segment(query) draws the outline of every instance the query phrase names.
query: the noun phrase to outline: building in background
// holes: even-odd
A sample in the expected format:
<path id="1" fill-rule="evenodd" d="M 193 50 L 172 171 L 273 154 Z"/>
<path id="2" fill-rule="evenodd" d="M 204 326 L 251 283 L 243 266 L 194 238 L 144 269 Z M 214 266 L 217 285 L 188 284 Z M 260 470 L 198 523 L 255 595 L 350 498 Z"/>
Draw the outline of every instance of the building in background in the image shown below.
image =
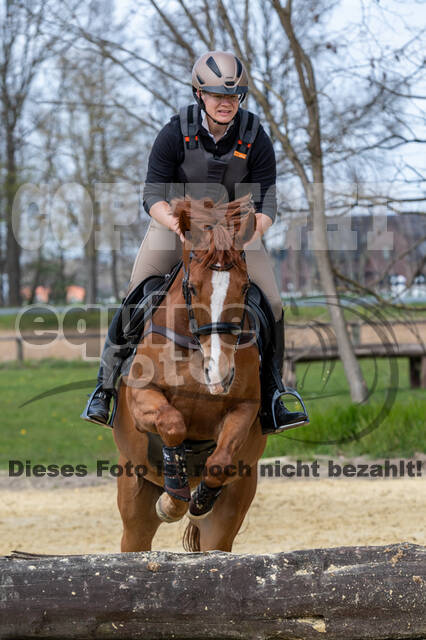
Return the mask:
<path id="1" fill-rule="evenodd" d="M 395 285 L 398 280 L 398 295 L 403 295 L 407 288 L 412 289 L 414 297 L 423 298 L 426 255 L 426 217 L 419 214 L 407 214 L 405 215 L 384 215 L 378 216 L 362 215 L 328 218 L 328 238 L 333 263 L 338 271 L 348 278 L 368 288 L 377 288 L 395 295 Z M 267 241 L 268 250 L 274 259 L 276 273 L 283 295 L 299 296 L 317 294 L 321 289 L 311 239 L 312 226 L 296 219 L 290 222 L 278 221 L 273 227 Z"/>

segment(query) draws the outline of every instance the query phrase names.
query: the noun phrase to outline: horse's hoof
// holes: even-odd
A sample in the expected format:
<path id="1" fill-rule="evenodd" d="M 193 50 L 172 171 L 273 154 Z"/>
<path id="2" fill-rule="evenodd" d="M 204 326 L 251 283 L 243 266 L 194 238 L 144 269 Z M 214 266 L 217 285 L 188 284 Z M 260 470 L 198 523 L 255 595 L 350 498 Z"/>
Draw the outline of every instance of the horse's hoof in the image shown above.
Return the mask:
<path id="1" fill-rule="evenodd" d="M 208 516 L 212 511 L 216 501 L 222 491 L 223 487 L 221 486 L 214 488 L 207 486 L 204 481 L 201 481 L 197 488 L 193 491 L 189 505 L 188 518 L 194 521 L 200 520 Z"/>
<path id="2" fill-rule="evenodd" d="M 187 515 L 187 516 L 190 520 L 194 521 L 198 521 L 203 519 L 207 517 L 213 510 L 213 507 L 206 512 L 201 514 L 193 514 L 189 509 Z"/>
<path id="3" fill-rule="evenodd" d="M 168 494 L 165 491 L 158 499 L 155 506 L 157 515 L 163 522 L 170 523 L 178 521 L 184 516 L 188 509 L 188 502 L 179 501 L 173 498 Z"/>

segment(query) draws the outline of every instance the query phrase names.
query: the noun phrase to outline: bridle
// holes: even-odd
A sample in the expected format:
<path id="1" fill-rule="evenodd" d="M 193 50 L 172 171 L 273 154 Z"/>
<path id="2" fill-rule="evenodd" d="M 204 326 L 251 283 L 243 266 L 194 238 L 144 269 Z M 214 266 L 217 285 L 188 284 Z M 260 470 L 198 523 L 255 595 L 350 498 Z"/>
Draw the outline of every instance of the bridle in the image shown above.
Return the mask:
<path id="1" fill-rule="evenodd" d="M 245 299 L 243 314 L 240 323 L 226 322 L 215 322 L 199 326 L 196 319 L 192 303 L 192 295 L 191 286 L 189 282 L 191 260 L 195 258 L 194 252 L 191 250 L 189 256 L 188 265 L 186 266 L 184 261 L 182 266 L 184 276 L 182 282 L 182 289 L 189 320 L 189 329 L 196 342 L 198 347 L 201 348 L 200 336 L 215 334 L 225 334 L 238 336 L 237 343 L 233 346 L 235 351 L 240 344 L 248 342 L 253 339 L 253 332 L 243 329 L 246 316 L 246 301 Z M 220 271 L 229 271 L 234 265 L 234 263 L 228 263 L 223 265 L 210 265 L 209 269 Z M 245 255 L 242 251 L 242 257 L 245 262 Z"/>

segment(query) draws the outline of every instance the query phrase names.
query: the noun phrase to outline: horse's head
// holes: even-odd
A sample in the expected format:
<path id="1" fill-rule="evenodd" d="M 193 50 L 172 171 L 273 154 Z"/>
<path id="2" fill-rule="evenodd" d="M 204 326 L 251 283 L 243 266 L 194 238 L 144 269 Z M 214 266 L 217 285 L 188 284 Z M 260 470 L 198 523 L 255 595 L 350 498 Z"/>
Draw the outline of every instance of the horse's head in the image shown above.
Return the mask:
<path id="1" fill-rule="evenodd" d="M 192 332 L 199 342 L 203 360 L 204 380 L 211 394 L 224 394 L 228 392 L 235 375 L 235 352 L 243 325 L 245 310 L 245 298 L 249 282 L 243 247 L 252 237 L 256 226 L 255 211 L 249 195 L 227 204 L 215 204 L 210 200 L 198 200 L 186 199 L 173 202 L 174 214 L 178 219 L 180 229 L 185 238 L 183 255 L 184 269 L 183 289 Z"/>

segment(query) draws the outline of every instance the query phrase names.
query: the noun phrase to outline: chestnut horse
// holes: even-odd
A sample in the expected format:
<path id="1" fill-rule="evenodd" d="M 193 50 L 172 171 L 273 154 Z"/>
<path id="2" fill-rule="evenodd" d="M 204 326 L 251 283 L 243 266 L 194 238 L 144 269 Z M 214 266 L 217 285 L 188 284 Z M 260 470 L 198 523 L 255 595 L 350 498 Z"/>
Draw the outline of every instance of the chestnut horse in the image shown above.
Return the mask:
<path id="1" fill-rule="evenodd" d="M 257 482 L 257 463 L 264 450 L 267 438 L 262 433 L 258 417 L 260 402 L 259 351 L 249 325 L 245 304 L 249 281 L 243 247 L 252 237 L 256 226 L 255 212 L 248 196 L 228 204 L 213 205 L 213 201 L 180 200 L 173 203 L 174 213 L 185 241 L 183 245 L 183 265 L 162 303 L 156 310 L 148 323 L 127 376 L 123 376 L 119 390 L 118 407 L 114 422 L 114 437 L 120 453 L 119 464 L 128 471 L 118 478 L 118 504 L 123 523 L 122 551 L 150 550 L 153 537 L 161 523 L 179 520 L 188 512 L 190 521 L 184 534 L 184 548 L 189 551 L 230 550 L 255 494 Z M 184 444 L 192 441 L 215 441 L 203 468 L 191 477 L 187 472 Z M 149 441 L 157 433 L 163 444 L 163 467 L 154 464 L 148 455 Z"/>

